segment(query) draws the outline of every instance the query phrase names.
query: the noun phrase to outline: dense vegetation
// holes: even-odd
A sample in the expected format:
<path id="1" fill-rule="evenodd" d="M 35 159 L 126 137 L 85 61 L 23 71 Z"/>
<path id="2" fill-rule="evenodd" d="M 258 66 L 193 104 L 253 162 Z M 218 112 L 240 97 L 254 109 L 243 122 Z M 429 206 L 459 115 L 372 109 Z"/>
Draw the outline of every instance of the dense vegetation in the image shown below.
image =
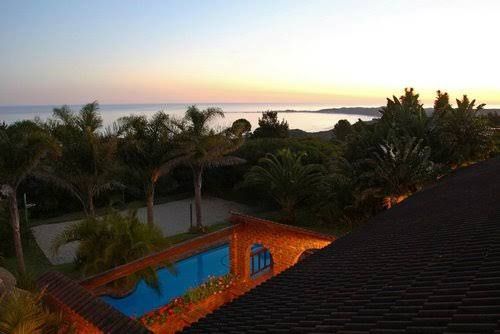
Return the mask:
<path id="1" fill-rule="evenodd" d="M 46 121 L 24 121 L 0 126 L 0 147 L 3 153 L 0 157 L 0 182 L 2 193 L 0 212 L 1 231 L 14 232 L 14 242 L 1 242 L 0 252 L 7 257 L 17 254 L 20 273 L 24 271 L 21 236 L 26 227 L 19 214 L 19 202 L 24 192 L 36 206 L 30 210 L 32 218 L 46 218 L 80 209 L 88 218 L 80 230 L 68 231 L 63 240 L 88 240 L 89 244 L 109 244 L 117 249 L 140 242 L 144 248 L 130 254 L 114 253 L 111 249 L 81 248 L 77 264 L 87 273 L 94 273 L 143 255 L 155 249 L 161 242 L 153 238 L 154 225 L 153 204 L 161 197 L 181 193 L 194 194 L 195 200 L 197 231 L 205 231 L 201 214 L 202 190 L 220 196 L 261 205 L 264 212 L 287 223 L 347 230 L 360 223 L 379 211 L 392 206 L 436 179 L 458 167 L 479 161 L 499 152 L 499 135 L 491 129 L 499 126 L 499 115 L 484 115 L 483 106 L 465 96 L 452 105 L 447 93 L 438 92 L 432 112 L 425 109 L 413 89 L 407 89 L 401 97 L 392 97 L 380 111 L 380 118 L 369 122 L 359 121 L 353 125 L 344 119 L 334 126 L 331 138 L 292 136 L 285 121 L 279 121 L 275 112 L 265 112 L 252 134 L 249 122 L 240 118 L 228 129 L 216 130 L 209 126 L 211 121 L 224 115 L 220 109 L 199 110 L 194 105 L 188 109 L 183 119 L 172 119 L 165 113 L 159 112 L 151 117 L 131 116 L 121 118 L 112 127 L 104 128 L 97 102 L 88 104 L 76 113 L 65 106 L 55 109 L 53 118 Z M 134 217 L 122 221 L 116 216 L 95 218 L 105 208 L 111 206 L 122 208 L 130 201 L 139 201 L 147 206 L 149 227 L 135 236 L 121 234 L 117 229 L 141 229 Z M 109 263 L 95 262 L 93 251 L 110 254 Z M 92 239 L 98 238 L 84 229 L 96 229 L 105 241 Z"/>

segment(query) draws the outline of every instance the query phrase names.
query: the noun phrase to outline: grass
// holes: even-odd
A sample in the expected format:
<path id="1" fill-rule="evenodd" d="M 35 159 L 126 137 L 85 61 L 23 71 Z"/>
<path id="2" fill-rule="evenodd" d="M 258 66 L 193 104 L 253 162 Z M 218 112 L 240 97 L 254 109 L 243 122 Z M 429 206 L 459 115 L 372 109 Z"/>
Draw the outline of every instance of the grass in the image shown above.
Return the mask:
<path id="1" fill-rule="evenodd" d="M 27 271 L 35 277 L 37 277 L 45 272 L 53 270 L 59 271 L 64 273 L 71 277 L 78 277 L 79 273 L 77 272 L 75 267 L 72 263 L 68 264 L 56 265 L 51 264 L 37 244 L 33 237 L 28 237 L 23 244 L 24 257 Z M 3 259 L 2 264 L 6 269 L 13 273 L 17 273 L 17 261 L 15 257 L 8 257 Z"/>

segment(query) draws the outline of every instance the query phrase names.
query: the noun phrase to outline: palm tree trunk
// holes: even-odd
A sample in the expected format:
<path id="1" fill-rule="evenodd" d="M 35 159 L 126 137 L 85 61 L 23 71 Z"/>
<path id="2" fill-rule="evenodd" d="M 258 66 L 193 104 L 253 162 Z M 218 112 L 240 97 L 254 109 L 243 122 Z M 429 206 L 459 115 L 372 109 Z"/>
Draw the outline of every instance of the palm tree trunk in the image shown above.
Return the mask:
<path id="1" fill-rule="evenodd" d="M 148 187 L 147 185 L 146 194 L 147 214 L 147 223 L 152 226 L 154 225 L 154 191 L 155 193 L 154 185 L 152 182 Z"/>
<path id="2" fill-rule="evenodd" d="M 202 207 L 202 193 L 201 195 L 202 187 L 202 170 L 203 170 L 201 166 L 194 166 L 193 169 L 194 192 L 195 198 L 195 204 L 196 224 L 199 230 L 203 228 L 202 219 L 202 211 L 201 213 Z"/>
<path id="3" fill-rule="evenodd" d="M 18 207 L 17 200 L 17 194 L 15 190 L 13 190 L 10 195 L 9 205 L 10 213 L 10 218 L 13 234 L 14 243 L 19 273 L 25 274 L 26 270 L 23 252 L 21 236 L 20 223 Z"/>
<path id="4" fill-rule="evenodd" d="M 95 216 L 95 212 L 94 201 L 93 195 L 91 191 L 88 191 L 88 212 L 91 217 L 93 217 Z"/>
<path id="5" fill-rule="evenodd" d="M 285 224 L 293 224 L 295 221 L 295 213 L 294 204 L 288 203 L 287 203 L 283 209 L 285 216 L 283 220 Z"/>

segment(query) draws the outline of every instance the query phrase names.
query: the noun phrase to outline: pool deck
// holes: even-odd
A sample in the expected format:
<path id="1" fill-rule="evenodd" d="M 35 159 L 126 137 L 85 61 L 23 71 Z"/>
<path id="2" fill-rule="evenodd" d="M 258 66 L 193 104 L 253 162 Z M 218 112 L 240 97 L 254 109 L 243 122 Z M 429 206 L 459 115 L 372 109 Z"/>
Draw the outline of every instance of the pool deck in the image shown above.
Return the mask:
<path id="1" fill-rule="evenodd" d="M 154 212 L 155 223 L 162 231 L 164 236 L 171 236 L 187 232 L 189 231 L 190 225 L 189 204 L 194 202 L 192 198 L 176 201 L 155 205 Z M 62 246 L 56 254 L 53 254 L 51 247 L 54 239 L 67 227 L 79 222 L 79 220 L 59 223 L 40 225 L 32 228 L 31 230 L 39 246 L 52 264 L 58 264 L 71 263 L 75 258 L 78 242 L 73 242 Z M 202 214 L 204 225 L 208 226 L 226 221 L 229 216 L 230 211 L 251 212 L 251 208 L 241 204 L 213 197 L 204 197 L 202 205 Z M 139 208 L 137 213 L 142 222 L 146 222 L 146 208 Z"/>

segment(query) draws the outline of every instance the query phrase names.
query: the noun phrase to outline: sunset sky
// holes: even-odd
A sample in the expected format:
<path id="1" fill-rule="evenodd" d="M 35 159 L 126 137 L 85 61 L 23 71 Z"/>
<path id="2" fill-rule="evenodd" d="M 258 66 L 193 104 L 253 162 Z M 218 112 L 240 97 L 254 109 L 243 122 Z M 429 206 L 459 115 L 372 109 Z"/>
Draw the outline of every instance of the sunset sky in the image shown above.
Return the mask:
<path id="1" fill-rule="evenodd" d="M 400 94 L 404 87 L 413 86 L 422 94 L 424 102 L 429 103 L 437 89 L 445 90 L 457 97 L 464 93 L 490 105 L 500 105 L 500 0 L 395 1 L 368 0 L 320 1 L 265 0 L 259 1 L 216 0 L 140 1 L 73 1 L 51 0 L 42 1 L 0 0 L 0 105 L 81 103 L 97 99 L 102 103 L 231 102 L 330 103 L 334 105 L 382 105 L 387 95 Z"/>

